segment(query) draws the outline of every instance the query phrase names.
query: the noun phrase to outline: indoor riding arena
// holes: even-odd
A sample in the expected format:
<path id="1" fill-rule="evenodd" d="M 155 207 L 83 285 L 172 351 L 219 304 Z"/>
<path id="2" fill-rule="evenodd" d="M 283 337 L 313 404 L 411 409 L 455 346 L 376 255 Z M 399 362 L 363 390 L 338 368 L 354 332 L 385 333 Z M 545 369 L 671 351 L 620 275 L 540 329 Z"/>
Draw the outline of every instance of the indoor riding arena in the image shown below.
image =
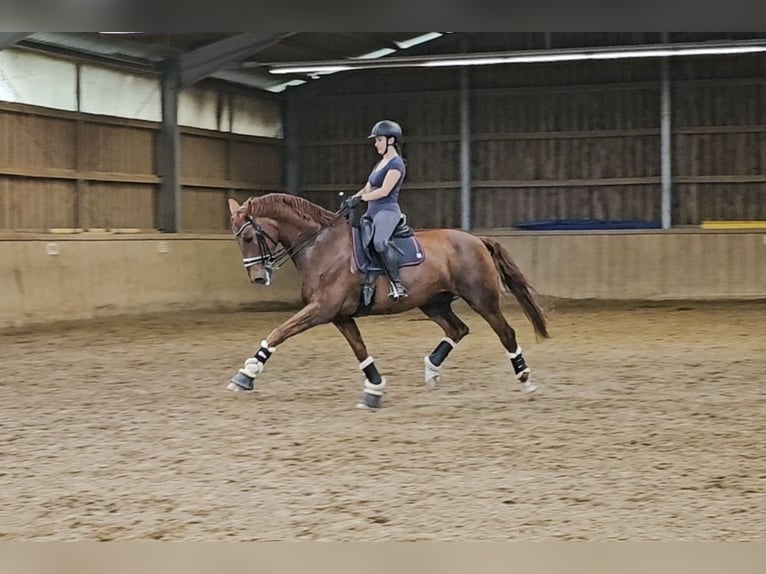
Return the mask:
<path id="1" fill-rule="evenodd" d="M 766 538 L 766 68 L 766 34 L 664 33 L 0 33 L 0 477 L 0 541 L 617 541 L 754 541 Z M 369 128 L 383 118 L 401 123 L 407 172 L 399 202 L 414 230 L 449 228 L 492 239 L 503 248 L 533 286 L 551 338 L 538 337 L 511 289 L 502 288 L 501 310 L 515 332 L 538 392 L 523 392 L 508 354 L 490 325 L 460 298 L 452 308 L 471 330 L 443 362 L 436 385 L 426 385 L 424 362 L 446 333 L 419 309 L 359 316 L 355 321 L 385 383 L 380 409 L 359 409 L 366 373 L 340 330 L 326 322 L 289 337 L 273 351 L 250 392 L 231 392 L 226 386 L 271 333 L 301 311 L 307 274 L 322 271 L 289 260 L 263 284 L 251 284 L 252 261 L 234 236 L 228 202 L 277 193 L 297 196 L 333 212 L 363 185 L 376 159 Z M 417 266 L 401 270 L 408 289 L 418 282 Z M 321 232 L 303 246 L 320 254 Z"/>

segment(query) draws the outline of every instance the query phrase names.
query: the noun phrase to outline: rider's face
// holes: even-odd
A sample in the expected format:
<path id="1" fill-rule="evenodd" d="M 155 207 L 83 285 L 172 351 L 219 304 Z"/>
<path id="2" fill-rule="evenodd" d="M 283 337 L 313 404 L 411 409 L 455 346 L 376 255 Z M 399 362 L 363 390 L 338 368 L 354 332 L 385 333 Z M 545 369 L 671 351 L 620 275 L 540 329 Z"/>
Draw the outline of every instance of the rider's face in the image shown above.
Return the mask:
<path id="1" fill-rule="evenodd" d="M 387 138 L 384 136 L 376 136 L 374 142 L 375 147 L 377 151 L 380 155 L 385 155 L 387 146 L 386 145 Z"/>

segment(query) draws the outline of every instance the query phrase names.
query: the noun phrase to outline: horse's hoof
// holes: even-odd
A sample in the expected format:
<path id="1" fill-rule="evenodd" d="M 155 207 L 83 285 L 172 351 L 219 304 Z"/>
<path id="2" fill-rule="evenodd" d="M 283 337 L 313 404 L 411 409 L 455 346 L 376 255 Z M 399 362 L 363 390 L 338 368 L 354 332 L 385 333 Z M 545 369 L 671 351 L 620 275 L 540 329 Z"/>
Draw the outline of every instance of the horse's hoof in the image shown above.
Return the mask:
<path id="1" fill-rule="evenodd" d="M 243 393 L 247 393 L 254 392 L 254 389 L 245 389 L 241 387 L 240 386 L 230 382 L 226 387 L 226 390 L 232 392 Z"/>
<path id="2" fill-rule="evenodd" d="M 439 382 L 439 367 L 435 367 L 430 361 L 428 356 L 424 357 L 425 369 L 425 384 L 428 390 L 432 390 L 436 388 L 436 387 Z"/>
<path id="3" fill-rule="evenodd" d="M 239 371 L 230 381 L 227 387 L 227 390 L 235 392 L 250 392 L 254 390 L 254 379 Z"/>
<path id="4" fill-rule="evenodd" d="M 521 385 L 521 389 L 522 395 L 526 398 L 531 399 L 535 398 L 541 394 L 542 392 L 540 388 L 529 380 L 526 380 Z"/>
<path id="5" fill-rule="evenodd" d="M 356 406 L 356 408 L 370 410 L 379 410 L 382 406 L 382 396 L 367 393 L 363 393 L 362 396 Z"/>

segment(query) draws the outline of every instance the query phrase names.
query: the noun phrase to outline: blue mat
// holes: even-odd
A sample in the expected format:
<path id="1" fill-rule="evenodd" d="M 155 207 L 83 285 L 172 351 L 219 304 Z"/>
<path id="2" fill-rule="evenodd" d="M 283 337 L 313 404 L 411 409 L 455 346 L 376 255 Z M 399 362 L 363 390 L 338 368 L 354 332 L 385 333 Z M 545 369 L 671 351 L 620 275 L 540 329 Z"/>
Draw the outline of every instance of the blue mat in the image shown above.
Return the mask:
<path id="1" fill-rule="evenodd" d="M 661 224 L 656 222 L 636 220 L 605 220 L 589 219 L 566 219 L 533 221 L 516 223 L 515 227 L 527 230 L 595 230 L 618 229 L 661 229 Z"/>

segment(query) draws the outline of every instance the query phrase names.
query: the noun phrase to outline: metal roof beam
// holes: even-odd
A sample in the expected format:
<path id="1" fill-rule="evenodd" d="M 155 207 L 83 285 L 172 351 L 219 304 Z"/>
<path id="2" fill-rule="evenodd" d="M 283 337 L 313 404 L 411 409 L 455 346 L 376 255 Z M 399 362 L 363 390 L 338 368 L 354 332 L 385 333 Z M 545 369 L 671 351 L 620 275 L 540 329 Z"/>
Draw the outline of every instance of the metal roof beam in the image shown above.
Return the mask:
<path id="1" fill-rule="evenodd" d="M 273 45 L 283 39 L 296 33 L 294 32 L 266 33 L 253 32 L 239 34 L 201 47 L 181 55 L 179 59 L 179 82 L 181 87 L 189 86 L 219 70 L 229 64 L 239 61 Z"/>
<path id="2" fill-rule="evenodd" d="M 0 50 L 2 50 L 11 47 L 32 34 L 31 32 L 2 32 L 0 35 Z"/>

